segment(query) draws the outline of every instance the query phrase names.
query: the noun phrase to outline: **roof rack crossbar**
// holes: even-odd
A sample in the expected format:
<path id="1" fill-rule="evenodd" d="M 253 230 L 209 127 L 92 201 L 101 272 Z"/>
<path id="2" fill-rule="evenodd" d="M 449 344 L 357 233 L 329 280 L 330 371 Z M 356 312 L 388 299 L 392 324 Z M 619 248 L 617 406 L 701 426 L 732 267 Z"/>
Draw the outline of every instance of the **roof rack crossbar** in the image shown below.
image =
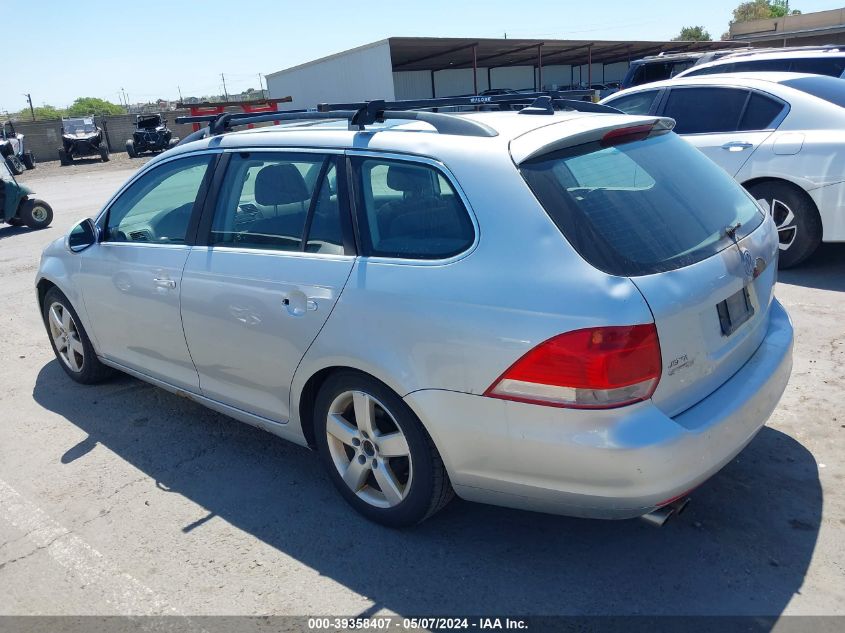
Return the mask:
<path id="1" fill-rule="evenodd" d="M 466 136 L 492 137 L 498 134 L 493 128 L 475 119 L 465 118 L 427 110 L 445 107 L 509 106 L 526 104 L 519 112 L 527 114 L 554 114 L 555 108 L 566 108 L 583 112 L 618 113 L 616 109 L 587 101 L 564 98 L 571 96 L 588 96 L 594 93 L 590 90 L 552 91 L 495 95 L 482 95 L 399 101 L 385 101 L 381 100 L 353 103 L 319 103 L 316 110 L 295 110 L 260 113 L 230 112 L 219 114 L 177 117 L 176 124 L 208 122 L 208 126 L 185 137 L 183 143 L 206 137 L 224 134 L 236 126 L 267 122 L 348 119 L 350 129 L 365 130 L 367 125 L 392 120 L 422 121 L 434 127 L 439 133 Z"/>
<path id="2" fill-rule="evenodd" d="M 177 123 L 209 122 L 209 126 L 186 137 L 183 142 L 188 142 L 209 136 L 220 135 L 230 131 L 232 127 L 272 121 L 340 120 L 345 119 L 349 120 L 351 129 L 364 130 L 365 126 L 388 119 L 403 120 L 416 120 L 428 123 L 440 133 L 467 136 L 491 137 L 498 135 L 492 128 L 480 122 L 438 113 L 415 111 L 391 111 L 387 113 L 377 108 L 377 104 L 368 111 L 364 108 L 356 110 L 334 110 L 323 112 L 306 111 L 300 112 L 282 112 L 254 114 L 244 113 L 225 113 L 221 115 L 207 115 L 195 117 L 180 117 L 176 119 Z"/>
<path id="3" fill-rule="evenodd" d="M 473 107 L 493 105 L 507 105 L 524 103 L 529 104 L 539 97 L 544 96 L 550 96 L 556 99 L 565 99 L 569 97 L 589 97 L 593 95 L 593 90 L 585 89 L 581 90 L 559 91 L 546 91 L 492 95 L 479 95 L 395 101 L 379 101 L 340 103 L 321 103 L 317 105 L 317 111 L 330 111 L 344 109 L 358 109 L 365 108 L 370 104 L 376 104 L 384 110 L 407 110 L 430 109 L 445 107 L 458 107 L 462 106 Z"/>

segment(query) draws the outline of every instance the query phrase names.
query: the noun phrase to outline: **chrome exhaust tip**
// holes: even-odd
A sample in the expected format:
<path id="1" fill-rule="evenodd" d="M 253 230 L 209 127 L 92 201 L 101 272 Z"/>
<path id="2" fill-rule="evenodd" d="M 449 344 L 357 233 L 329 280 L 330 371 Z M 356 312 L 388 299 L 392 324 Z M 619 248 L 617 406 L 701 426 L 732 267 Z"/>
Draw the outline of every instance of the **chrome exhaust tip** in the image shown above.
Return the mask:
<path id="1" fill-rule="evenodd" d="M 662 527 L 672 516 L 681 514 L 685 509 L 690 501 L 690 497 L 684 497 L 664 506 L 656 509 L 651 512 L 641 516 L 640 518 L 647 523 L 656 527 Z"/>

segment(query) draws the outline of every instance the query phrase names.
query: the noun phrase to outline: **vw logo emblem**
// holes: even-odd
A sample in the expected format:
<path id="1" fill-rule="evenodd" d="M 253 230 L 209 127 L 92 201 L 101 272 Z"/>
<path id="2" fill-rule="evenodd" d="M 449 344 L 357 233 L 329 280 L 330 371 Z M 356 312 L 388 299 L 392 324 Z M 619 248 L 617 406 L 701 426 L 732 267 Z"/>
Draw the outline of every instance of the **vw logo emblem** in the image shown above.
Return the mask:
<path id="1" fill-rule="evenodd" d="M 744 271 L 747 277 L 753 278 L 755 270 L 755 261 L 752 255 L 748 250 L 743 248 L 741 251 L 741 258 Z"/>

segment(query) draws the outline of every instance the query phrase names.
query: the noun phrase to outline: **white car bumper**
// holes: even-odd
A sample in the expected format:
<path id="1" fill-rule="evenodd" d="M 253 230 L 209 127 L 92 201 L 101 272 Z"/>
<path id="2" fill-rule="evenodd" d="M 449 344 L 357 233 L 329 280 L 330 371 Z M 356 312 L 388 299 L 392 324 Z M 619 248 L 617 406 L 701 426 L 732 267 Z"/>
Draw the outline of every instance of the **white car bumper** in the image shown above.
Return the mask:
<path id="1" fill-rule="evenodd" d="M 816 204 L 822 221 L 824 242 L 838 242 L 845 241 L 845 181 L 834 184 L 820 187 L 807 192 Z"/>

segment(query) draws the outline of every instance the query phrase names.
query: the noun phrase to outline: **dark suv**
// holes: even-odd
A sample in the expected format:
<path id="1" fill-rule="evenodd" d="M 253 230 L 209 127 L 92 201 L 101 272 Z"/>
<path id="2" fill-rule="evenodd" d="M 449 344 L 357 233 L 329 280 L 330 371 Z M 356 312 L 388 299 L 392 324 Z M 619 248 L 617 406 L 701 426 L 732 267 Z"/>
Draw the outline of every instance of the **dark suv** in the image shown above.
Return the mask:
<path id="1" fill-rule="evenodd" d="M 694 66 L 702 57 L 705 53 L 678 53 L 662 54 L 654 56 L 648 56 L 632 62 L 621 84 L 621 90 L 634 86 L 669 79 L 681 72 Z"/>

